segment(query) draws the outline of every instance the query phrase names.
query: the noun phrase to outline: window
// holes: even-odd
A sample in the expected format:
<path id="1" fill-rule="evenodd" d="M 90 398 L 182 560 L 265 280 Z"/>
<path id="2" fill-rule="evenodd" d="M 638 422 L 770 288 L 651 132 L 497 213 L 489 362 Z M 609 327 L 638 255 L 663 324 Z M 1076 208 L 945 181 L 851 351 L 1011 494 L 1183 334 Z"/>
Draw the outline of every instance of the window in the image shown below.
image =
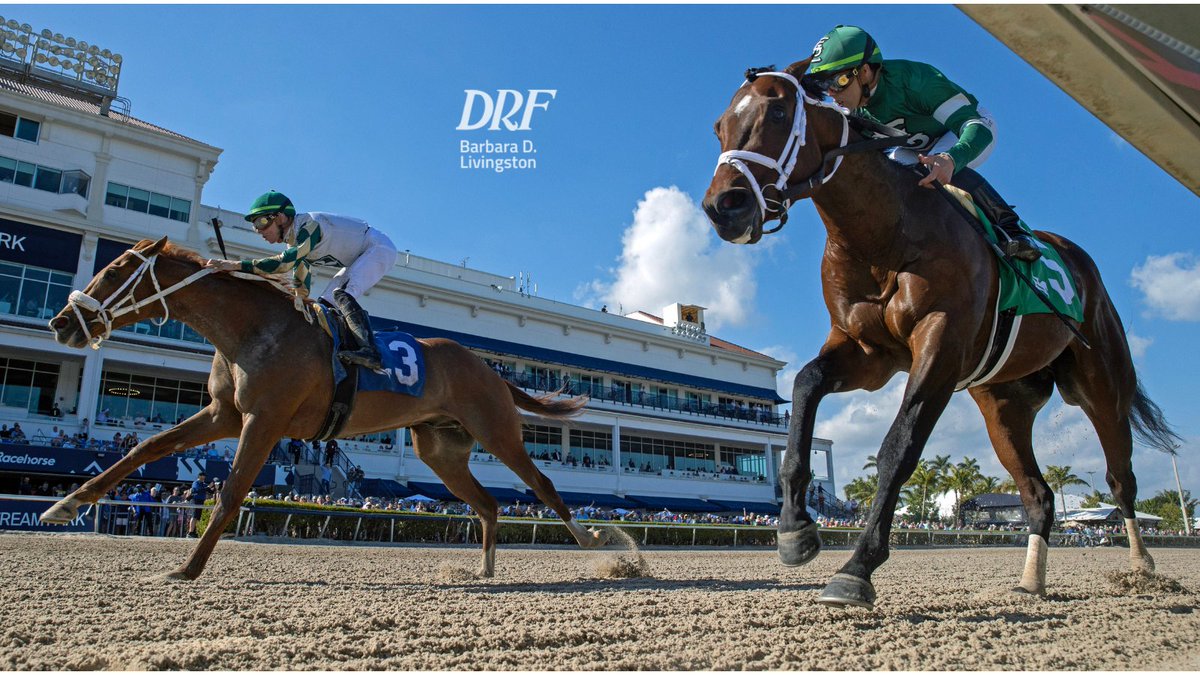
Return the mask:
<path id="1" fill-rule="evenodd" d="M 105 203 L 107 205 L 187 223 L 190 219 L 191 201 L 177 198 L 126 185 L 109 182 L 107 188 Z"/>
<path id="2" fill-rule="evenodd" d="M 645 472 L 657 472 L 666 469 L 715 472 L 714 445 L 685 441 L 628 435 L 621 438 L 621 447 L 622 461 L 627 467 L 631 466 Z"/>
<path id="3" fill-rule="evenodd" d="M 73 277 L 66 273 L 14 263 L 5 262 L 0 264 L 0 314 L 4 314 L 47 319 L 52 317 L 65 305 L 73 284 Z"/>
<path id="4" fill-rule="evenodd" d="M 49 413 L 53 404 L 59 376 L 59 365 L 18 359 L 0 358 L 0 367 L 4 368 L 0 375 L 0 405 L 25 409 L 32 413 Z"/>
<path id="5" fill-rule="evenodd" d="M 145 418 L 147 422 L 162 424 L 173 424 L 181 418 L 185 419 L 195 414 L 211 400 L 203 382 L 193 382 L 116 372 L 104 371 L 102 378 L 98 411 L 105 411 L 106 417 L 112 420 Z"/>
<path id="6" fill-rule="evenodd" d="M 561 445 L 562 433 L 560 429 L 541 425 L 523 424 L 522 429 L 523 439 L 527 453 L 534 459 L 545 460 L 561 459 Z"/>
<path id="7" fill-rule="evenodd" d="M 764 451 L 738 447 L 720 446 L 720 470 L 738 475 L 762 477 L 766 477 L 766 459 Z"/>
<path id="8" fill-rule="evenodd" d="M 62 182 L 62 171 L 41 166 L 37 166 L 33 188 L 54 193 L 58 193 Z"/>
<path id="9" fill-rule="evenodd" d="M 27 141 L 37 143 L 40 132 L 40 122 L 26 118 L 4 111 L 0 111 L 0 135 L 3 135 Z"/>
<path id="10" fill-rule="evenodd" d="M 568 456 L 568 462 L 588 468 L 605 468 L 612 465 L 612 433 L 604 432 L 573 429 L 570 432 L 570 450 Z"/>
<path id="11" fill-rule="evenodd" d="M 89 175 L 80 170 L 66 171 L 21 161 L 6 157 L 0 157 L 0 180 L 53 193 L 74 193 L 86 198 L 90 179 Z"/>

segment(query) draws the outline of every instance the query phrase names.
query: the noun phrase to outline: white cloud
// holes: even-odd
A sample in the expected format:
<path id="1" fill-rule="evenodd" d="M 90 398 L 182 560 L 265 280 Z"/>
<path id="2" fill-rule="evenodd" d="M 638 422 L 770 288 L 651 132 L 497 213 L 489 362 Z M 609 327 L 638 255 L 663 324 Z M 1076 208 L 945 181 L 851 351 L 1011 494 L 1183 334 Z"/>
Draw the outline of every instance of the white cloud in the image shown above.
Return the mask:
<path id="1" fill-rule="evenodd" d="M 606 304 L 612 309 L 621 308 L 627 313 L 639 310 L 658 315 L 665 306 L 678 302 L 706 306 L 706 326 L 710 334 L 723 326 L 744 324 L 753 313 L 756 286 L 753 255 L 747 248 L 726 244 L 717 238 L 703 212 L 691 198 L 675 186 L 651 188 L 637 205 L 632 223 L 623 234 L 623 249 L 617 268 L 610 270 L 612 281 L 594 280 L 576 291 L 576 298 L 588 305 Z"/>
<path id="2" fill-rule="evenodd" d="M 1130 277 L 1130 283 L 1143 293 L 1144 300 L 1150 308 L 1150 314 L 1177 321 L 1200 321 L 1200 259 L 1189 253 L 1173 253 L 1163 256 L 1149 256 L 1142 265 L 1134 268 Z"/>
<path id="3" fill-rule="evenodd" d="M 1142 337 L 1131 332 L 1127 332 L 1127 341 L 1132 357 L 1136 360 L 1141 360 L 1145 355 L 1148 349 L 1153 343 L 1155 339 Z"/>

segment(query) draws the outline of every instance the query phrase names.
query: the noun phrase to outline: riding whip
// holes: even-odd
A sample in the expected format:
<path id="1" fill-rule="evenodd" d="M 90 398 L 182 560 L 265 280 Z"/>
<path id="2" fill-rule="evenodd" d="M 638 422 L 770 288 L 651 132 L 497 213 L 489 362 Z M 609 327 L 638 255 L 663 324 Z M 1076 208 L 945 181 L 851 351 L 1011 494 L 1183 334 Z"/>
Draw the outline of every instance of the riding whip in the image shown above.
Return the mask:
<path id="1" fill-rule="evenodd" d="M 1053 305 L 1044 291 L 1038 288 L 1024 271 L 1019 268 L 1009 257 L 1005 256 L 997 244 L 988 239 L 984 229 L 976 217 L 972 214 L 939 181 L 934 181 L 937 190 L 983 239 L 996 255 L 1033 293 L 1073 334 L 1086 348 L 1091 349 L 1091 345 L 1069 318 Z M 928 175 L 929 171 L 926 167 L 919 165 L 913 168 L 923 175 Z"/>
<path id="2" fill-rule="evenodd" d="M 222 222 L 218 217 L 213 217 L 210 222 L 214 230 L 218 245 L 224 259 L 228 259 L 228 256 L 221 232 Z"/>

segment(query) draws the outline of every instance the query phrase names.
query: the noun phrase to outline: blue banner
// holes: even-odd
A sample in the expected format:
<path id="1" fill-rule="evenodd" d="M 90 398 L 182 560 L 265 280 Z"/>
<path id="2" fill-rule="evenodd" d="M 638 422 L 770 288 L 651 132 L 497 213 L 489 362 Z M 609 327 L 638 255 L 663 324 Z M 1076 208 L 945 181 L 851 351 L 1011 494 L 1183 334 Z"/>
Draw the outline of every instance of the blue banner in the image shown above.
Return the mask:
<path id="1" fill-rule="evenodd" d="M 82 234 L 41 227 L 0 217 L 0 260 L 59 270 L 73 275 L 76 271 L 82 239 Z"/>
<path id="2" fill-rule="evenodd" d="M 96 508 L 86 509 L 71 523 L 64 525 L 43 525 L 38 520 L 38 516 L 56 502 L 55 498 L 34 499 L 28 498 L 20 499 L 0 496 L 0 530 L 14 530 L 60 532 L 93 532 L 95 528 L 95 520 Z"/>
<path id="3" fill-rule="evenodd" d="M 123 458 L 123 453 L 116 452 L 24 445 L 2 444 L 0 448 L 0 472 L 92 477 L 101 473 Z M 202 471 L 209 479 L 218 478 L 224 482 L 229 476 L 231 466 L 230 462 L 214 459 L 195 459 L 172 455 L 137 468 L 126 480 L 141 480 L 188 482 L 196 479 Z M 254 481 L 253 485 L 274 485 L 276 478 L 276 465 L 271 464 L 263 467 Z"/>

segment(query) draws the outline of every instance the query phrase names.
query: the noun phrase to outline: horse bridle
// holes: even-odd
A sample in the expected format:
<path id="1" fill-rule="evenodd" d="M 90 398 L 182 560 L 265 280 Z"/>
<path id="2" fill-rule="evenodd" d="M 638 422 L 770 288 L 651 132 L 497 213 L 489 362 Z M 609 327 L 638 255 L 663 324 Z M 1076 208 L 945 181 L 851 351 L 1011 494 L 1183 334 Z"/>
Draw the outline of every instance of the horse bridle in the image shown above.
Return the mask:
<path id="1" fill-rule="evenodd" d="M 140 310 L 144 306 L 160 301 L 165 313 L 161 320 L 151 319 L 158 326 L 164 325 L 169 318 L 170 310 L 165 300 L 168 295 L 217 270 L 203 267 L 183 280 L 164 290 L 157 279 L 154 263 L 158 256 L 157 252 L 147 257 L 137 250 L 128 251 L 143 261 L 138 269 L 126 279 L 120 287 L 101 302 L 78 290 L 72 291 L 68 297 L 68 306 L 72 309 L 84 332 L 92 349 L 99 349 L 101 343 L 111 335 L 113 321 L 122 315 Z M 156 293 L 141 300 L 134 297 L 134 289 L 148 272 Z M 103 333 L 93 336 L 90 331 L 81 309 L 92 312 L 104 325 Z M 127 294 L 121 296 L 127 290 Z"/>
<path id="2" fill-rule="evenodd" d="M 732 150 L 721 153 L 715 172 L 723 165 L 730 165 L 747 178 L 758 203 L 762 220 L 766 222 L 768 214 L 778 213 L 779 224 L 774 228 L 762 230 L 763 235 L 778 232 L 787 222 L 788 210 L 793 202 L 810 197 L 817 188 L 831 180 L 839 169 L 844 155 L 852 153 L 877 150 L 904 144 L 908 135 L 881 125 L 871 124 L 869 120 L 858 120 L 877 133 L 887 134 L 887 138 L 877 138 L 849 144 L 849 111 L 839 105 L 810 97 L 797 79 L 789 73 L 776 71 L 754 72 L 753 77 L 772 76 L 791 82 L 796 91 L 796 110 L 790 135 L 778 159 L 773 159 L 762 154 L 743 150 Z M 838 146 L 824 153 L 820 164 L 807 178 L 795 185 L 789 187 L 788 182 L 797 160 L 800 148 L 806 144 L 807 124 L 806 104 L 832 109 L 841 116 L 843 123 L 842 135 Z M 777 172 L 778 177 L 775 183 L 760 186 L 747 164 L 747 160 Z M 765 193 L 771 187 L 780 195 L 780 199 L 771 199 Z M 826 173 L 826 167 L 832 160 L 834 168 Z M 748 78 L 746 85 L 754 80 Z"/>
<path id="3" fill-rule="evenodd" d="M 849 124 L 843 109 L 835 104 L 825 102 L 808 96 L 798 80 L 790 73 L 775 71 L 756 72 L 755 77 L 771 76 L 786 80 L 794 86 L 796 93 L 796 109 L 790 134 L 779 157 L 775 159 L 759 153 L 743 150 L 732 150 L 721 153 L 715 172 L 723 165 L 729 165 L 746 177 L 759 205 L 761 217 L 765 221 L 770 213 L 779 213 L 779 226 L 769 230 L 763 230 L 763 234 L 775 233 L 785 225 L 791 203 L 802 196 L 794 194 L 787 184 L 797 161 L 800 149 L 806 145 L 807 123 L 806 104 L 827 107 L 838 111 L 843 116 L 843 131 L 839 148 L 845 147 L 848 140 Z M 832 171 L 825 173 L 825 161 L 801 184 L 808 187 L 809 193 L 814 186 L 830 181 L 840 166 L 842 157 L 837 155 Z M 778 179 L 772 184 L 760 185 L 746 162 L 758 164 L 776 172 Z M 766 193 L 766 188 L 772 188 L 780 195 L 780 199 L 770 199 Z M 746 85 L 753 81 L 748 79 Z"/>

